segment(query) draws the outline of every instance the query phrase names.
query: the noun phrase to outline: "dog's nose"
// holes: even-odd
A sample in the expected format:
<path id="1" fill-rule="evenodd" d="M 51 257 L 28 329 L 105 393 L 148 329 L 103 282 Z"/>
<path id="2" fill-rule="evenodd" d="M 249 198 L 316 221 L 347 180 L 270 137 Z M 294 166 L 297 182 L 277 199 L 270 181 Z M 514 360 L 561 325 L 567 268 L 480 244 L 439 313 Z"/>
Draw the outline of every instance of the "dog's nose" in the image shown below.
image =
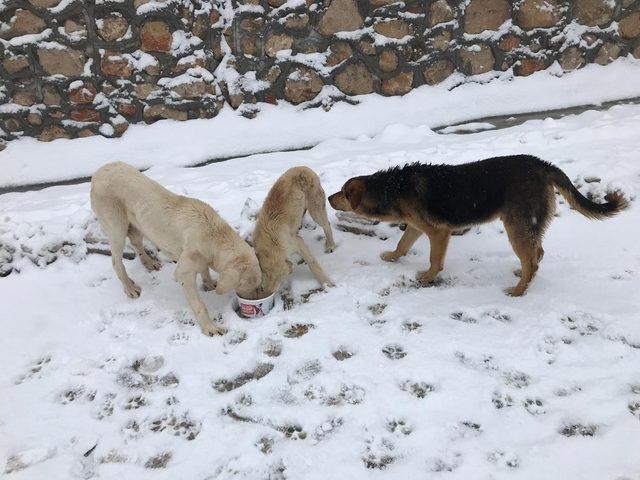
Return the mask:
<path id="1" fill-rule="evenodd" d="M 335 197 L 337 194 L 336 192 L 328 197 L 328 200 L 330 204 L 333 208 L 335 208 L 334 201 Z"/>

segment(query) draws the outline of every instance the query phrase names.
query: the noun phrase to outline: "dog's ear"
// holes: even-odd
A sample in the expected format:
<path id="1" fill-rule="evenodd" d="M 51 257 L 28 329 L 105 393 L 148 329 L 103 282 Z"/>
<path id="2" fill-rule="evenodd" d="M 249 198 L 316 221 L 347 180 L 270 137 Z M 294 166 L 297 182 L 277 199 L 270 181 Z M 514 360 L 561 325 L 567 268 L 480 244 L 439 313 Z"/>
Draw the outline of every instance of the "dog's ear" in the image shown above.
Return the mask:
<path id="1" fill-rule="evenodd" d="M 362 179 L 352 179 L 344 188 L 344 194 L 352 209 L 355 211 L 361 203 L 364 196 L 366 192 L 366 188 Z"/>
<path id="2" fill-rule="evenodd" d="M 236 288 L 239 283 L 240 275 L 236 265 L 230 265 L 230 266 L 221 272 L 220 272 L 215 292 L 219 295 L 223 295 L 227 293 Z"/>

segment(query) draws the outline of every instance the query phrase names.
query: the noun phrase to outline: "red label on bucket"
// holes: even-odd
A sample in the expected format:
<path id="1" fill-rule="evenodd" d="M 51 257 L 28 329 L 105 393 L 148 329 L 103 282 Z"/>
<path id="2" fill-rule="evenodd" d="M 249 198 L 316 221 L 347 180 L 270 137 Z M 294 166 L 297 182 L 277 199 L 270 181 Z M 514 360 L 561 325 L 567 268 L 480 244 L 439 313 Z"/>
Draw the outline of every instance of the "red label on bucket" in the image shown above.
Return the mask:
<path id="1" fill-rule="evenodd" d="M 252 317 L 258 315 L 260 311 L 259 307 L 254 305 L 245 304 L 241 304 L 240 307 L 242 314 L 248 317 Z"/>

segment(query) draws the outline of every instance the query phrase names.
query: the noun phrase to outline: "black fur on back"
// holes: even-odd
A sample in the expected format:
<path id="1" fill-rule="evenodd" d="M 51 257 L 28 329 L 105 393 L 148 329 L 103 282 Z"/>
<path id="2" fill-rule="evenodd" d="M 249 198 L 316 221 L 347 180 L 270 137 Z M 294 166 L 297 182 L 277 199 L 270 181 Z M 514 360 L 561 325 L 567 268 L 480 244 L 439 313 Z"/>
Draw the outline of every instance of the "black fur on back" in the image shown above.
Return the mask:
<path id="1" fill-rule="evenodd" d="M 531 155 L 496 157 L 459 165 L 438 165 L 414 163 L 377 172 L 365 178 L 368 198 L 367 207 L 371 214 L 399 214 L 403 203 L 408 202 L 415 205 L 428 218 L 454 226 L 462 226 L 481 223 L 495 217 L 508 204 L 520 213 L 543 220 L 549 215 L 547 202 L 541 201 L 551 186 L 549 179 L 551 164 Z"/>

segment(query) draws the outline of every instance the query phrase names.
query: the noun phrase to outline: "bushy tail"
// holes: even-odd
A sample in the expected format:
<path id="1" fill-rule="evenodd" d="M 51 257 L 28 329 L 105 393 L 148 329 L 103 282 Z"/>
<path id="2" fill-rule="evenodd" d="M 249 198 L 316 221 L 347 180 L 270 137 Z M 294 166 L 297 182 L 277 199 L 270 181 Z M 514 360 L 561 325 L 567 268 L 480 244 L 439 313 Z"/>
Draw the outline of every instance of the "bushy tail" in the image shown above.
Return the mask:
<path id="1" fill-rule="evenodd" d="M 602 204 L 596 203 L 581 194 L 564 172 L 553 165 L 548 166 L 550 177 L 554 185 L 563 197 L 567 200 L 571 207 L 583 215 L 591 219 L 601 220 L 612 217 L 628 207 L 628 203 L 621 192 L 614 192 L 608 193 L 604 198 L 608 201 Z"/>

